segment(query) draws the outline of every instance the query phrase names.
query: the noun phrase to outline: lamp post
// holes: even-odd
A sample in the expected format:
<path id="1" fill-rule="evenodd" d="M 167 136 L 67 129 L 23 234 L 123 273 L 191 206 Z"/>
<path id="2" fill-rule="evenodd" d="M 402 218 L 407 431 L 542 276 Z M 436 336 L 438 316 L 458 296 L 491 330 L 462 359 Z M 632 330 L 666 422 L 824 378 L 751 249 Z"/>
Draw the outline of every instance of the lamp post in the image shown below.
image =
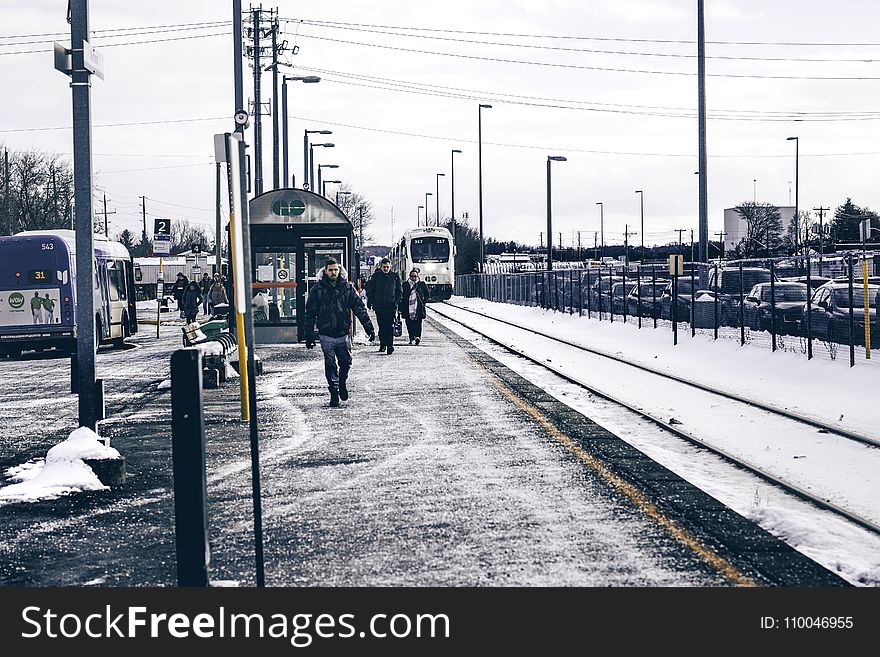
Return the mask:
<path id="1" fill-rule="evenodd" d="M 326 185 L 329 184 L 340 184 L 343 182 L 340 180 L 326 180 L 321 183 L 322 185 L 322 194 L 320 194 L 326 198 Z M 337 194 L 338 196 L 338 191 Z"/>
<path id="2" fill-rule="evenodd" d="M 424 209 L 426 207 L 422 205 L 419 205 L 417 209 L 417 227 L 421 225 L 420 222 L 421 217 L 420 210 Z"/>
<path id="3" fill-rule="evenodd" d="M 436 191 L 435 200 L 436 204 L 435 225 L 439 227 L 439 177 L 445 177 L 445 173 L 436 173 Z"/>
<path id="4" fill-rule="evenodd" d="M 547 203 L 547 270 L 552 272 L 552 214 L 551 191 L 551 161 L 566 161 L 567 158 L 563 156 L 548 156 L 546 166 Z"/>
<path id="5" fill-rule="evenodd" d="M 337 190 L 336 193 L 336 204 L 338 208 L 339 206 L 339 199 L 340 195 L 351 195 L 352 193 L 351 191 L 341 190 Z M 341 185 L 341 181 L 327 181 L 329 182 L 333 182 Z"/>
<path id="6" fill-rule="evenodd" d="M 451 154 L 451 214 L 452 230 L 453 246 L 456 242 L 456 228 L 455 205 L 454 167 L 455 156 L 456 152 L 460 154 L 462 151 L 458 149 L 452 149 Z"/>
<path id="7" fill-rule="evenodd" d="M 478 177 L 479 199 L 479 223 L 480 245 L 480 253 L 479 270 L 482 274 L 484 267 L 485 255 L 484 251 L 483 214 L 482 172 L 482 162 L 481 153 L 482 149 L 481 132 L 481 117 L 482 109 L 487 109 L 492 108 L 492 105 L 486 104 L 478 104 Z"/>
<path id="8" fill-rule="evenodd" d="M 317 134 L 328 135 L 333 133 L 329 130 L 304 130 L 303 155 L 303 165 L 304 169 L 303 174 L 303 184 L 308 183 L 313 192 L 315 190 L 312 188 L 313 182 L 313 175 L 310 176 L 310 151 L 308 134 Z"/>
<path id="9" fill-rule="evenodd" d="M 314 154 L 313 149 L 316 147 L 326 147 L 330 148 L 335 147 L 335 143 L 321 143 L 319 144 L 311 144 L 309 147 L 309 188 L 317 194 L 320 190 L 315 189 L 314 172 Z M 318 187 L 320 187 L 320 179 L 319 183 Z"/>
<path id="10" fill-rule="evenodd" d="M 795 210 L 794 214 L 795 226 L 795 253 L 797 253 L 799 245 L 798 243 L 799 239 L 798 193 L 799 153 L 798 155 L 799 147 L 799 137 L 789 137 L 785 140 L 791 140 L 795 141 L 796 150 L 795 155 Z"/>
<path id="11" fill-rule="evenodd" d="M 429 224 L 428 211 L 429 206 L 428 203 L 428 197 L 434 194 L 428 191 L 425 195 L 425 222 L 426 228 Z"/>
<path id="12" fill-rule="evenodd" d="M 304 83 L 315 83 L 320 82 L 321 78 L 317 76 L 288 76 L 282 76 L 282 149 L 283 171 L 283 187 L 287 186 L 290 180 L 289 175 L 288 136 L 288 108 L 287 81 L 300 81 Z M 305 183 L 305 176 L 303 180 Z"/>
<path id="13" fill-rule="evenodd" d="M 645 253 L 644 240 L 644 213 L 643 194 L 643 190 L 636 190 L 635 193 L 640 195 L 640 210 L 641 224 L 640 228 L 641 236 L 640 244 L 641 248 L 641 262 L 644 262 Z"/>
<path id="14" fill-rule="evenodd" d="M 324 192 L 321 181 L 322 179 L 322 169 L 325 168 L 332 169 L 339 168 L 339 165 L 333 164 L 318 164 L 318 187 L 321 191 L 321 195 L 324 196 Z"/>
<path id="15" fill-rule="evenodd" d="M 595 203 L 600 207 L 600 233 L 601 253 L 601 257 L 604 258 L 605 254 L 604 231 L 604 207 L 603 202 L 599 202 Z"/>

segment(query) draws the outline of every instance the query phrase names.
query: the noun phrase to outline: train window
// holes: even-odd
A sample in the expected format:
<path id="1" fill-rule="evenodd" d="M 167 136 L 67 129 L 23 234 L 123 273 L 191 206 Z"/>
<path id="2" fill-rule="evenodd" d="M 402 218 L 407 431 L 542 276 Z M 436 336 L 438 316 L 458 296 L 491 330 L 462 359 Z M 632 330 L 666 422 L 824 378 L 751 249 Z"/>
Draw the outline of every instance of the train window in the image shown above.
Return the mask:
<path id="1" fill-rule="evenodd" d="M 412 262 L 444 262 L 448 260 L 450 251 L 449 242 L 446 238 L 440 237 L 426 237 L 422 238 L 415 238 L 411 240 Z"/>

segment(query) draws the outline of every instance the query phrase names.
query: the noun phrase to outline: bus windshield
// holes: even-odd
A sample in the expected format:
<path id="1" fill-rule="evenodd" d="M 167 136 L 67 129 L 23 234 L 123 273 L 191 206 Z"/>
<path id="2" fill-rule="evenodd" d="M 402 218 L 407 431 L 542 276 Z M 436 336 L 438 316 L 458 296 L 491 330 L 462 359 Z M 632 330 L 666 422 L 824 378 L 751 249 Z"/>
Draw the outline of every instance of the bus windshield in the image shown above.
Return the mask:
<path id="1" fill-rule="evenodd" d="M 413 262 L 446 262 L 449 258 L 449 243 L 447 239 L 442 237 L 420 237 L 411 239 L 411 258 Z"/>

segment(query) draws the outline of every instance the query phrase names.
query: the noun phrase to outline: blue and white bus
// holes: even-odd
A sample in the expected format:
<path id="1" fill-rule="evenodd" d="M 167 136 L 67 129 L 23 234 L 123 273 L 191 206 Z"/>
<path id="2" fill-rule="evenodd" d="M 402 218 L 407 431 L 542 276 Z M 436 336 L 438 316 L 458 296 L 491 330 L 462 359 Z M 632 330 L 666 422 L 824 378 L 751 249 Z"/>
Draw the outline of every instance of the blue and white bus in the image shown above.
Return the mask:
<path id="1" fill-rule="evenodd" d="M 19 356 L 22 351 L 54 348 L 72 353 L 76 351 L 76 323 L 83 320 L 76 313 L 75 231 L 70 230 L 26 231 L 12 236 L 0 236 L 0 356 Z M 94 300 L 96 336 L 98 344 L 120 344 L 128 337 L 137 332 L 136 302 L 132 259 L 125 246 L 99 235 L 94 235 L 95 262 Z"/>

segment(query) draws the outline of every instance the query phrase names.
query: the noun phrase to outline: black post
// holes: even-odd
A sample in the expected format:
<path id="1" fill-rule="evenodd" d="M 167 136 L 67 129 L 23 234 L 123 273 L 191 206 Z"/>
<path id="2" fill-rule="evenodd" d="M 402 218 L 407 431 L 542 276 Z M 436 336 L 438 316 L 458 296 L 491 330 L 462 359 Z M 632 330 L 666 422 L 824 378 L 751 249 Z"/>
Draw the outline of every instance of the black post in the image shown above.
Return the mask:
<path id="1" fill-rule="evenodd" d="M 642 318 L 641 311 L 642 313 L 641 298 L 641 285 L 642 275 L 641 264 L 639 264 L 637 268 L 637 303 L 638 327 L 640 330 L 642 323 Z"/>
<path id="2" fill-rule="evenodd" d="M 656 267 L 652 266 L 652 301 L 656 306 Z M 654 314 L 653 321 L 653 328 L 656 329 L 657 327 L 657 318 Z M 677 304 L 677 298 L 673 296 L 672 301 L 673 304 Z"/>
<path id="3" fill-rule="evenodd" d="M 809 360 L 813 358 L 812 347 L 811 312 L 811 300 L 813 291 L 811 285 L 811 257 L 809 253 L 809 249 L 807 249 L 807 258 L 806 262 L 807 282 L 808 290 L 806 307 L 807 311 L 806 318 L 807 354 Z M 820 239 L 821 237 L 821 229 L 820 231 Z"/>
<path id="4" fill-rule="evenodd" d="M 574 284 L 574 270 L 570 268 L 569 273 L 569 280 L 570 284 L 569 297 L 569 304 L 570 314 L 573 314 L 574 308 L 573 300 Z"/>
<path id="5" fill-rule="evenodd" d="M 673 345 L 677 345 L 677 340 L 678 332 L 677 328 L 678 320 L 677 304 L 678 296 L 678 287 L 677 282 L 678 278 L 677 267 L 673 274 L 672 283 L 672 295 L 674 302 L 672 308 L 673 341 Z"/>
<path id="6" fill-rule="evenodd" d="M 628 266 L 629 265 L 625 264 L 623 270 L 623 297 L 622 295 L 623 303 L 623 322 L 626 323 L 627 319 L 627 274 Z"/>
<path id="7" fill-rule="evenodd" d="M 714 283 L 714 340 L 718 339 L 719 318 L 718 303 L 718 265 L 716 262 L 714 265 L 715 272 Z"/>
<path id="8" fill-rule="evenodd" d="M 588 317 L 590 320 L 592 316 L 591 291 L 592 288 L 591 283 L 591 276 L 590 274 L 591 270 L 589 267 L 586 269 L 587 291 L 587 303 Z"/>
<path id="9" fill-rule="evenodd" d="M 613 293 L 613 269 L 609 264 L 609 296 L 610 316 L 610 320 L 613 324 L 614 318 L 614 313 L 613 300 L 614 302 Z"/>
<path id="10" fill-rule="evenodd" d="M 740 290 L 740 318 L 741 340 L 741 347 L 745 342 L 744 309 L 744 280 L 743 265 L 741 260 L 739 264 Z"/>
<path id="11" fill-rule="evenodd" d="M 848 320 L 849 326 L 850 366 L 853 367 L 855 363 L 854 316 L 854 309 L 853 268 L 852 253 L 848 253 L 848 285 L 849 307 L 849 316 Z M 870 318 L 865 318 L 867 322 Z"/>
<path id="12" fill-rule="evenodd" d="M 579 317 L 582 317 L 583 306 L 582 283 L 582 277 L 583 273 L 582 270 L 578 270 L 577 280 L 579 305 L 578 306 L 579 313 Z"/>
<path id="13" fill-rule="evenodd" d="M 771 301 L 771 309 L 770 326 L 772 351 L 775 352 L 777 347 L 777 339 L 775 321 L 776 312 L 775 297 L 775 283 L 774 262 L 771 258 L 770 263 L 770 279 Z"/>
<path id="14" fill-rule="evenodd" d="M 173 353 L 171 359 L 172 405 L 172 447 L 174 486 L 175 530 L 178 587 L 208 587 L 208 568 L 210 557 L 208 534 L 203 405 L 202 390 L 202 355 L 199 349 L 180 349 Z"/>
<path id="15" fill-rule="evenodd" d="M 692 337 L 695 337 L 695 309 L 694 305 L 695 295 L 695 264 L 692 257 L 691 266 L 691 297 L 689 319 L 691 327 Z"/>
<path id="16" fill-rule="evenodd" d="M 598 292 L 598 312 L 600 321 L 603 319 L 602 314 L 602 274 L 601 263 L 597 270 L 598 276 L 598 282 L 597 286 Z"/>

